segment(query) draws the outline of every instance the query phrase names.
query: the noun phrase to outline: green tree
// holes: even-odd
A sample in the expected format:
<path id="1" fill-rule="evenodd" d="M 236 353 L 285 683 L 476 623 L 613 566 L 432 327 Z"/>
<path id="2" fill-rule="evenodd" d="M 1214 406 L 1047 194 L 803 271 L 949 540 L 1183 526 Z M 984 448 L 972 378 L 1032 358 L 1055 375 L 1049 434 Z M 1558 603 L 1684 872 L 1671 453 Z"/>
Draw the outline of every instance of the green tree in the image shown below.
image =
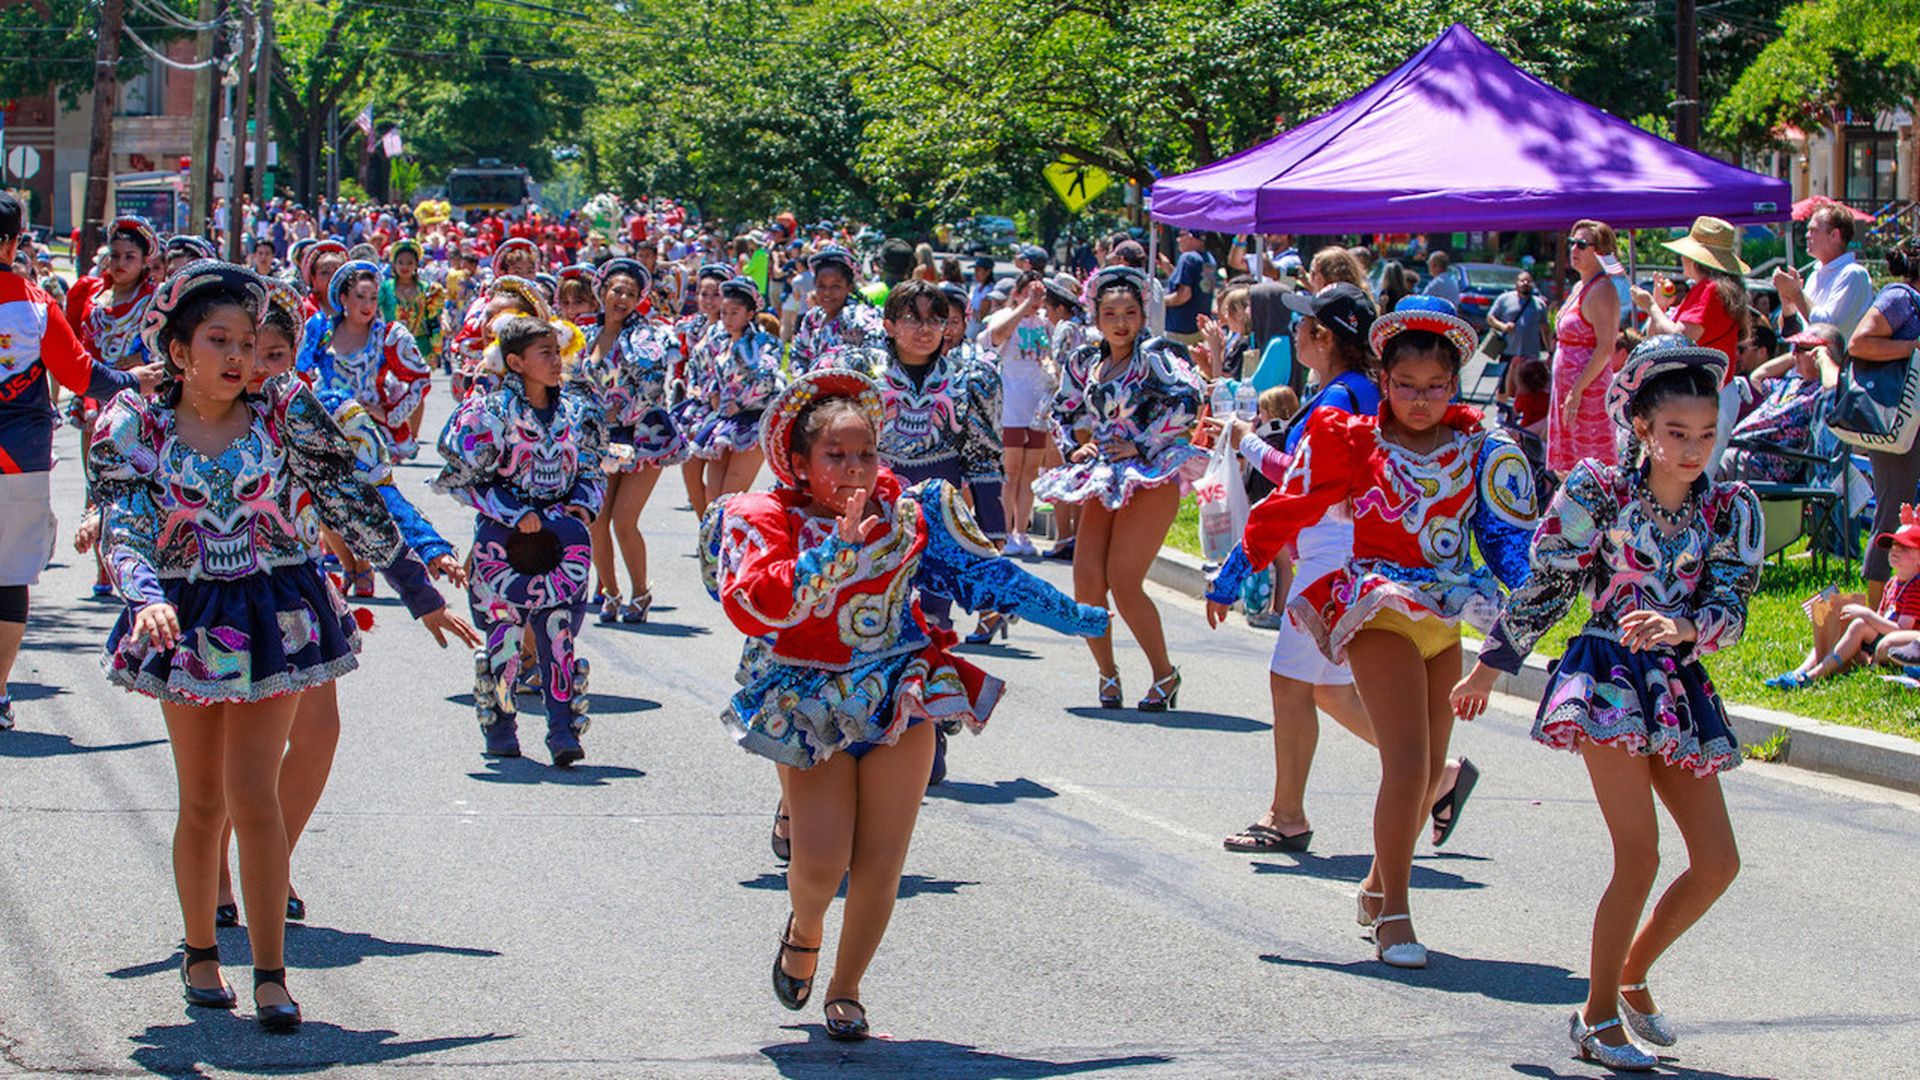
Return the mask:
<path id="1" fill-rule="evenodd" d="M 1775 141 L 1779 128 L 1790 125 L 1810 130 L 1831 123 L 1831 108 L 1849 108 L 1866 113 L 1909 105 L 1920 92 L 1920 0 L 1812 0 L 1789 7 L 1780 19 L 1781 34 L 1744 69 L 1726 97 L 1711 111 L 1710 129 L 1729 141 L 1751 146 Z"/>
<path id="2" fill-rule="evenodd" d="M 98 7 L 87 0 L 16 0 L 10 3 L 0 2 L 0 98 L 28 97 L 54 87 L 63 105 L 75 107 L 81 94 L 90 88 L 98 41 Z M 184 32 L 136 9 L 128 12 L 126 28 L 158 49 Z M 124 80 L 146 69 L 148 57 L 128 35 L 123 35 L 119 51 L 118 76 Z M 183 23 L 192 17 L 192 10 L 175 14 Z M 165 0 L 155 0 L 171 12 L 176 8 Z"/>

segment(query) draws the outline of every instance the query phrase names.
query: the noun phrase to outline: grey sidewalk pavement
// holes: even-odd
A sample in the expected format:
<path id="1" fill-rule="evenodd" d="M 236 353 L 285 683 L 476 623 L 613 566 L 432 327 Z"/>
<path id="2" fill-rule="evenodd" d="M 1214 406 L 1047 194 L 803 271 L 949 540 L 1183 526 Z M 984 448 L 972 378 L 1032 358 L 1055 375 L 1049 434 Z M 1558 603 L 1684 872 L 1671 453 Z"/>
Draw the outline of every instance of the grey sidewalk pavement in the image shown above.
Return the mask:
<path id="1" fill-rule="evenodd" d="M 1730 721 L 1743 745 L 1763 745 L 1784 733 L 1783 744 L 1773 762 L 1920 794 L 1920 742 L 1894 735 L 1795 715 L 1784 711 L 1730 702 L 1727 706 Z M 1173 548 L 1163 548 L 1149 573 L 1149 579 L 1161 586 L 1196 597 L 1204 596 L 1209 573 L 1202 560 Z M 1499 691 L 1537 703 L 1548 685 L 1547 661 L 1532 655 L 1521 673 L 1502 677 L 1496 685 Z M 1469 655 L 1477 655 L 1479 642 L 1469 640 L 1464 644 Z"/>

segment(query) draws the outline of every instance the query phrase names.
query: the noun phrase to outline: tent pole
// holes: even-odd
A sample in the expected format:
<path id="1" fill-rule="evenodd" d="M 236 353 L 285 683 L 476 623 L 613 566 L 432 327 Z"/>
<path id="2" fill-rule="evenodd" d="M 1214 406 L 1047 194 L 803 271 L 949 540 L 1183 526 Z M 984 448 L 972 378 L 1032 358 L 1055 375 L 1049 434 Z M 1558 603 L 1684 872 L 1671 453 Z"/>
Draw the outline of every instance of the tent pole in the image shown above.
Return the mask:
<path id="1" fill-rule="evenodd" d="M 1253 259 L 1249 269 L 1256 284 L 1264 279 L 1264 267 L 1266 256 L 1265 235 L 1257 232 L 1254 236 Z"/>
<path id="2" fill-rule="evenodd" d="M 1637 230 L 1629 228 L 1628 233 L 1628 257 L 1627 261 L 1628 281 L 1630 286 L 1635 286 L 1637 282 L 1636 257 L 1635 243 Z"/>
<path id="3" fill-rule="evenodd" d="M 1790 216 L 1783 226 L 1784 247 L 1785 255 L 1785 265 L 1790 269 L 1795 269 L 1794 246 L 1792 231 L 1792 220 Z"/>
<path id="4" fill-rule="evenodd" d="M 1147 272 L 1150 281 L 1157 283 L 1159 279 L 1158 270 L 1158 229 L 1150 211 L 1147 217 L 1149 239 L 1147 258 L 1148 263 Z M 1154 336 L 1164 335 L 1164 320 L 1165 306 L 1163 302 L 1159 307 L 1150 329 Z M 1154 310 L 1150 304 L 1150 311 Z"/>

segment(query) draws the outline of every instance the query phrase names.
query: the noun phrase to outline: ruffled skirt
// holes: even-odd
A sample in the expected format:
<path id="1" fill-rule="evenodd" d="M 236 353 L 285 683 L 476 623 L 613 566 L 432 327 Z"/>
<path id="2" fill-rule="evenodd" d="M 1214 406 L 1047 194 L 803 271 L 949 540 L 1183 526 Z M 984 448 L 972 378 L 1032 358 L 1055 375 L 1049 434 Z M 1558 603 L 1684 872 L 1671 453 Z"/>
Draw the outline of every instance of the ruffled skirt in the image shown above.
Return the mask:
<path id="1" fill-rule="evenodd" d="M 749 751 L 796 768 L 808 768 L 852 747 L 895 744 L 912 722 L 929 721 L 963 725 L 976 733 L 984 727 L 1005 689 L 1002 682 L 947 650 L 955 639 L 952 633 L 935 629 L 935 641 L 923 649 L 874 660 L 843 670 L 815 669 L 784 663 L 774 657 L 763 639 L 749 640 L 737 679 L 744 687 L 732 697 L 722 717 L 737 743 Z"/>
<path id="2" fill-rule="evenodd" d="M 1169 483 L 1179 483 L 1182 493 L 1188 490 L 1205 470 L 1208 452 L 1182 442 L 1164 451 L 1151 461 L 1134 458 L 1112 463 L 1099 456 L 1083 463 L 1070 463 L 1048 471 L 1037 478 L 1032 487 L 1036 498 L 1052 503 L 1077 504 L 1097 499 L 1110 510 L 1120 510 L 1136 491 Z"/>
<path id="3" fill-rule="evenodd" d="M 1477 567 L 1465 575 L 1423 567 L 1407 567 L 1371 559 L 1354 561 L 1298 590 L 1288 609 L 1293 621 L 1313 638 L 1323 654 L 1335 664 L 1347 664 L 1347 649 L 1354 636 L 1382 610 L 1393 609 L 1412 619 L 1434 616 L 1454 625 L 1463 620 L 1485 631 L 1499 615 L 1500 599 L 1497 583 L 1489 569 Z"/>
<path id="4" fill-rule="evenodd" d="M 1630 754 L 1653 757 L 1704 778 L 1735 767 L 1740 763 L 1739 743 L 1730 727 L 1723 706 L 1703 666 L 1690 656 L 1680 657 L 1667 649 L 1635 652 L 1608 638 L 1583 633 L 1572 639 L 1552 675 L 1537 716 L 1532 738 L 1549 747 L 1577 751 L 1582 740 L 1623 749 Z"/>
<path id="5" fill-rule="evenodd" d="M 645 411 L 636 425 L 613 428 L 609 433 L 609 451 L 605 459 L 605 470 L 610 473 L 630 473 L 644 467 L 663 467 L 684 463 L 691 455 L 689 443 L 671 412 L 666 408 L 656 406 Z"/>
<path id="6" fill-rule="evenodd" d="M 254 702 L 308 689 L 356 669 L 361 638 L 347 605 L 311 562 L 228 580 L 163 579 L 163 593 L 176 610 L 182 637 L 171 649 L 155 650 L 147 639 L 132 634 L 134 612 L 124 611 L 110 632 L 101 662 L 111 683 L 162 701 L 203 705 L 224 702 Z"/>
<path id="7" fill-rule="evenodd" d="M 728 416 L 709 415 L 691 435 L 691 455 L 712 461 L 725 453 L 759 449 L 762 411 L 757 410 Z"/>

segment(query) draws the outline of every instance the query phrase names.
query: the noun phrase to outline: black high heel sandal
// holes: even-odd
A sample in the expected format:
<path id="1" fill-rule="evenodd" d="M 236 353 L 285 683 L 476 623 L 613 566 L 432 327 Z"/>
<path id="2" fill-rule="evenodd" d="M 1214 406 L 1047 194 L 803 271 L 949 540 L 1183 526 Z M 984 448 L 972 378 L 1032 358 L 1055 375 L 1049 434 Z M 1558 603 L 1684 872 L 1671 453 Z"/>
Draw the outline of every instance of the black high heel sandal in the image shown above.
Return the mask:
<path id="1" fill-rule="evenodd" d="M 1099 675 L 1098 706 L 1104 709 L 1119 709 L 1123 707 L 1122 691 L 1119 676 L 1117 672 L 1113 676 Z"/>
<path id="2" fill-rule="evenodd" d="M 1149 695 L 1138 703 L 1137 708 L 1140 712 L 1163 713 L 1177 707 L 1177 702 L 1182 680 L 1179 670 L 1175 668 L 1165 677 L 1155 680 L 1150 688 Z"/>
<path id="3" fill-rule="evenodd" d="M 285 991 L 285 969 L 254 969 L 255 1018 L 260 1027 L 272 1034 L 289 1034 L 298 1030 L 303 1019 L 298 1003 L 290 998 L 288 1004 L 262 1005 L 258 1000 L 258 991 L 261 986 L 269 984 L 278 985 Z"/>
<path id="4" fill-rule="evenodd" d="M 306 907 L 303 900 L 299 897 L 290 893 L 286 908 L 286 918 L 291 921 L 304 921 L 307 913 Z"/>
<path id="5" fill-rule="evenodd" d="M 220 957 L 218 945 L 200 948 L 182 943 L 183 958 L 180 971 L 184 998 L 189 1006 L 206 1008 L 229 1009 L 236 1008 L 237 998 L 233 990 L 223 980 L 220 986 L 210 989 L 204 989 L 193 986 L 189 978 L 190 968 L 195 964 L 208 961 L 218 964 Z"/>
<path id="6" fill-rule="evenodd" d="M 776 809 L 775 822 L 770 837 L 770 844 L 773 853 L 780 862 L 791 862 L 791 836 L 782 837 L 779 833 L 780 823 L 790 821 L 790 816 L 784 813 L 782 807 Z"/>
<path id="7" fill-rule="evenodd" d="M 964 643 L 972 645 L 982 645 L 990 643 L 997 637 L 1007 641 L 1009 627 L 1012 621 L 1010 617 L 996 612 L 990 612 L 982 615 L 974 631 L 963 639 Z"/>
<path id="8" fill-rule="evenodd" d="M 797 1011 L 804 1007 L 810 996 L 812 977 L 801 979 L 789 975 L 782 969 L 782 961 L 786 952 L 817 954 L 820 947 L 806 947 L 794 945 L 789 940 L 793 916 L 791 912 L 786 929 L 781 936 L 780 947 L 773 962 L 772 977 L 773 989 L 780 1003 L 789 1010 Z"/>
<path id="9" fill-rule="evenodd" d="M 239 916 L 239 911 L 237 903 L 228 903 L 215 906 L 215 922 L 216 928 L 233 928 L 240 925 Z"/>
<path id="10" fill-rule="evenodd" d="M 825 1017 L 825 1027 L 827 1036 L 835 1041 L 850 1042 L 864 1041 L 870 1037 L 870 1028 L 864 1006 L 858 1001 L 848 998 L 841 998 L 827 1002 L 824 1008 L 829 1010 L 836 1005 L 846 1005 L 861 1010 L 859 1018 L 850 1020 L 838 1019 L 829 1016 Z"/>

